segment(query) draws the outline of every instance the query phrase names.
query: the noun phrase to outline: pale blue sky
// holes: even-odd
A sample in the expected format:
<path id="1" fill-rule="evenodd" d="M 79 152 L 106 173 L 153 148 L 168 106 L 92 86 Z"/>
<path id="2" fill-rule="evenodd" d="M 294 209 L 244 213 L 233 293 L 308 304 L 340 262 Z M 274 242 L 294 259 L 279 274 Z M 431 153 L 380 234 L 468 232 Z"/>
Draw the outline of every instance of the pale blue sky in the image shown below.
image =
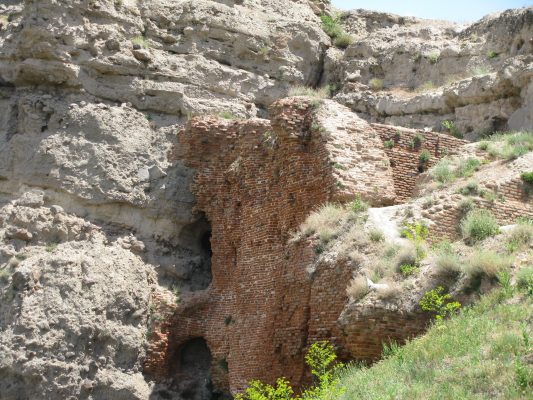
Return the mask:
<path id="1" fill-rule="evenodd" d="M 332 4 L 338 8 L 345 9 L 355 9 L 359 8 L 389 12 L 405 16 L 414 16 L 424 18 L 453 20 L 451 21 L 463 22 L 476 21 L 485 15 L 496 11 L 500 11 L 511 8 L 516 8 L 526 6 L 533 6 L 533 0 L 428 0 L 332 0 Z"/>

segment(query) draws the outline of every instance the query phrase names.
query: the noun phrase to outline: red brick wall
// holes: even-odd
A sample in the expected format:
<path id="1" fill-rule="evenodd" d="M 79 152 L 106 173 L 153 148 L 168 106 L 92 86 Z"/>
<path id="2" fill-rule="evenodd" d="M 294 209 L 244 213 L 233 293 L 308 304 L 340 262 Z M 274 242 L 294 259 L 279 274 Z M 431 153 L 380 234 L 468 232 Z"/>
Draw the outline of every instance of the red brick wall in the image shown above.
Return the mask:
<path id="1" fill-rule="evenodd" d="M 448 135 L 411 129 L 379 124 L 371 124 L 372 128 L 379 134 L 383 142 L 390 140 L 394 142 L 394 147 L 385 150 L 392 166 L 397 205 L 402 203 L 413 197 L 417 179 L 421 172 L 425 171 L 435 164 L 442 156 L 456 154 L 459 149 L 468 142 Z M 423 170 L 419 170 L 420 165 L 419 158 L 420 154 L 424 149 L 428 150 L 431 154 L 430 162 L 423 166 Z M 412 148 L 413 139 L 417 134 L 423 137 L 420 147 Z"/>
<path id="2" fill-rule="evenodd" d="M 215 118 L 192 119 L 179 134 L 179 144 L 173 155 L 197 171 L 192 189 L 197 199 L 196 210 L 204 212 L 212 225 L 212 282 L 208 289 L 183 295 L 172 316 L 161 323 L 148 350 L 144 371 L 158 378 L 171 374 L 173 357 L 180 345 L 192 338 L 204 337 L 214 357 L 211 371 L 215 384 L 220 388 L 236 391 L 244 388 L 249 380 L 256 378 L 272 383 L 277 377 L 284 376 L 297 386 L 306 380 L 303 358 L 307 346 L 316 340 L 327 339 L 338 345 L 341 357 L 375 361 L 381 353 L 381 341 L 402 340 L 422 331 L 427 323 L 424 318 L 387 311 L 379 305 L 352 309 L 353 324 L 342 327 L 338 321 L 348 300 L 345 291 L 352 274 L 351 266 L 340 261 L 333 263 L 319 262 L 312 246 L 308 243 L 287 244 L 290 235 L 316 207 L 331 200 L 349 197 L 362 192 L 372 198 L 374 189 L 353 185 L 350 193 L 338 183 L 343 173 L 352 173 L 358 166 L 349 164 L 349 170 L 333 170 L 335 135 L 341 135 L 347 143 L 341 157 L 349 156 L 347 149 L 361 150 L 360 135 L 368 135 L 369 146 L 382 146 L 368 124 L 345 130 L 348 134 L 322 131 L 316 127 L 315 109 L 309 101 L 301 98 L 282 100 L 272 106 L 272 124 L 267 120 L 226 121 Z M 381 147 L 378 152 L 364 157 L 364 171 L 374 177 L 393 180 L 379 155 L 384 154 Z M 412 189 L 401 184 L 403 178 L 396 176 L 394 183 L 403 197 Z M 383 187 L 383 204 L 390 201 L 392 192 Z M 428 140 L 436 153 L 439 142 L 432 135 Z M 228 372 L 221 367 L 221 360 L 228 361 Z M 408 164 L 407 160 L 396 163 L 402 167 Z M 399 149 L 408 138 L 400 138 Z M 405 151 L 412 158 L 418 156 Z M 379 128 L 385 133 L 390 128 Z"/>

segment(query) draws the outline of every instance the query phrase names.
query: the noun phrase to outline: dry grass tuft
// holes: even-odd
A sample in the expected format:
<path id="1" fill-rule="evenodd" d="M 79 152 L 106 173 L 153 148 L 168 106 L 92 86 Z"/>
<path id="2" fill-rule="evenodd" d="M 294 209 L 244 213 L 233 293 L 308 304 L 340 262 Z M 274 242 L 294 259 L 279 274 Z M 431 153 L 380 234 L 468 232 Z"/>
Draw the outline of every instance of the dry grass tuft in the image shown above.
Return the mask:
<path id="1" fill-rule="evenodd" d="M 383 288 L 379 288 L 377 291 L 377 297 L 380 299 L 385 301 L 395 299 L 399 297 L 401 293 L 401 288 L 398 284 L 390 282 L 387 282 L 388 286 Z"/>
<path id="2" fill-rule="evenodd" d="M 513 258 L 510 256 L 500 254 L 490 250 L 476 249 L 467 262 L 463 267 L 465 273 L 470 276 L 485 275 L 489 277 L 496 277 L 499 273 L 508 269 L 513 265 Z"/>
<path id="3" fill-rule="evenodd" d="M 347 294 L 351 300 L 357 301 L 363 298 L 369 291 L 368 285 L 365 277 L 361 276 L 357 276 L 352 279 L 349 284 L 346 290 Z"/>

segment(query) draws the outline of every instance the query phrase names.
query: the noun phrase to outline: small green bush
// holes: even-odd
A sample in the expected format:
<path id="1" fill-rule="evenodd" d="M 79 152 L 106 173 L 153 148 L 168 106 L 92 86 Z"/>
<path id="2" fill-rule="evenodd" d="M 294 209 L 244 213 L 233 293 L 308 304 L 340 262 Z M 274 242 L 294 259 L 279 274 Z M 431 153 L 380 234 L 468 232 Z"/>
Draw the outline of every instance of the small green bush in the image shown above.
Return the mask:
<path id="1" fill-rule="evenodd" d="M 475 204 L 472 199 L 468 198 L 467 199 L 460 200 L 462 201 L 458 204 L 458 209 L 462 215 L 466 215 L 467 214 L 475 208 Z"/>
<path id="2" fill-rule="evenodd" d="M 430 169 L 430 175 L 438 182 L 442 184 L 446 184 L 452 182 L 455 178 L 455 176 L 450 163 L 448 159 L 442 158 L 436 165 Z"/>
<path id="3" fill-rule="evenodd" d="M 322 23 L 322 27 L 324 31 L 333 39 L 334 39 L 340 35 L 344 32 L 338 17 L 334 18 L 328 15 L 321 15 L 320 18 Z"/>
<path id="4" fill-rule="evenodd" d="M 284 378 L 277 379 L 275 386 L 263 383 L 257 380 L 251 381 L 248 388 L 242 393 L 236 395 L 235 400 L 293 400 L 306 399 L 310 400 L 331 399 L 337 399 L 341 397 L 345 389 L 339 386 L 339 373 L 344 366 L 340 363 L 336 363 L 337 356 L 332 345 L 328 341 L 314 342 L 310 347 L 305 357 L 305 362 L 310 369 L 315 381 L 315 385 L 305 390 L 301 396 L 294 396 L 294 390 L 290 385 L 289 381 Z"/>
<path id="5" fill-rule="evenodd" d="M 453 300 L 452 296 L 449 294 L 443 294 L 444 290 L 442 286 L 436 288 L 425 293 L 423 297 L 419 303 L 422 310 L 429 312 L 434 313 L 437 321 L 441 321 L 446 317 L 451 315 L 455 313 L 462 305 L 458 302 Z"/>
<path id="6" fill-rule="evenodd" d="M 480 66 L 478 67 L 472 68 L 469 72 L 470 75 L 474 77 L 479 76 L 483 76 L 492 73 L 492 71 L 490 67 Z"/>
<path id="7" fill-rule="evenodd" d="M 520 249 L 521 248 L 529 246 L 533 239 L 533 226 L 528 224 L 519 224 L 510 231 L 509 235 L 506 240 L 507 246 L 508 251 L 512 253 Z"/>
<path id="8" fill-rule="evenodd" d="M 497 57 L 498 57 L 498 53 L 492 50 L 491 50 L 487 52 L 487 58 L 489 59 L 493 59 Z"/>
<path id="9" fill-rule="evenodd" d="M 533 184 L 533 171 L 529 172 L 525 172 L 521 174 L 521 179 L 525 182 L 531 184 Z"/>
<path id="10" fill-rule="evenodd" d="M 460 226 L 463 238 L 467 243 L 474 243 L 479 242 L 487 238 L 495 235 L 499 233 L 499 226 L 496 220 L 490 211 L 482 209 L 475 209 L 470 211 L 462 221 Z"/>
<path id="11" fill-rule="evenodd" d="M 411 145 L 412 149 L 416 149 L 420 147 L 422 144 L 424 140 L 424 136 L 422 134 L 418 133 L 412 138 L 411 143 Z"/>
<path id="12" fill-rule="evenodd" d="M 369 80 L 369 85 L 372 90 L 382 90 L 384 86 L 384 81 L 381 79 L 377 78 L 373 78 Z"/>
<path id="13" fill-rule="evenodd" d="M 336 36 L 334 40 L 334 45 L 340 48 L 344 49 L 346 48 L 354 42 L 354 40 L 353 36 L 347 33 L 343 32 Z"/>
<path id="14" fill-rule="evenodd" d="M 429 234 L 429 228 L 425 223 L 421 222 L 414 222 L 412 223 L 405 223 L 400 233 L 401 237 L 406 238 L 416 243 L 417 242 L 424 241 L 428 238 Z"/>
<path id="15" fill-rule="evenodd" d="M 385 240 L 385 238 L 383 232 L 380 230 L 375 228 L 371 230 L 370 229 L 369 236 L 372 242 L 381 242 Z"/>
<path id="16" fill-rule="evenodd" d="M 399 269 L 401 274 L 407 277 L 410 276 L 414 275 L 419 272 L 419 267 L 418 267 L 415 265 L 407 264 L 403 264 L 405 265 L 401 265 Z"/>
<path id="17" fill-rule="evenodd" d="M 430 81 L 428 81 L 418 86 L 415 90 L 415 92 L 420 93 L 422 93 L 434 90 L 436 89 L 436 87 L 434 83 Z"/>
<path id="18" fill-rule="evenodd" d="M 357 195 L 354 200 L 350 203 L 349 204 L 349 209 L 355 213 L 359 213 L 364 212 L 368 210 L 369 206 L 366 202 L 363 201 L 360 195 Z"/>
<path id="19" fill-rule="evenodd" d="M 148 42 L 146 38 L 143 36 L 140 35 L 135 37 L 130 41 L 135 45 L 137 45 L 145 49 L 150 47 Z"/>
<path id="20" fill-rule="evenodd" d="M 516 133 L 494 134 L 489 138 L 490 142 L 487 147 L 487 150 L 490 156 L 494 158 L 502 158 L 508 160 L 513 160 L 533 150 L 533 132 L 514 132 Z"/>
<path id="21" fill-rule="evenodd" d="M 533 296 L 533 266 L 529 266 L 523 268 L 519 270 L 516 277 L 517 285 L 521 289 L 525 290 L 528 295 Z"/>
<path id="22" fill-rule="evenodd" d="M 440 53 L 436 52 L 428 54 L 425 56 L 431 64 L 435 64 L 439 61 L 440 57 Z"/>
<path id="23" fill-rule="evenodd" d="M 489 147 L 489 142 L 485 141 L 480 141 L 482 142 L 479 142 L 478 146 L 480 150 L 486 151 Z"/>
<path id="24" fill-rule="evenodd" d="M 456 125 L 453 121 L 446 120 L 442 122 L 442 126 L 453 136 L 457 138 L 461 138 L 461 140 L 464 136 L 463 135 L 458 129 Z"/>
<path id="25" fill-rule="evenodd" d="M 333 40 L 334 45 L 340 48 L 345 48 L 353 43 L 354 39 L 351 35 L 345 32 L 341 24 L 341 17 L 339 16 L 334 17 L 327 15 L 321 15 L 322 28 Z"/>
<path id="26" fill-rule="evenodd" d="M 460 193 L 466 196 L 478 195 L 479 191 L 479 186 L 477 182 L 475 181 L 469 181 L 465 186 L 460 189 Z"/>
<path id="27" fill-rule="evenodd" d="M 383 142 L 384 147 L 387 149 L 392 149 L 394 147 L 395 143 L 393 140 L 387 140 Z"/>
<path id="28" fill-rule="evenodd" d="M 431 154 L 428 149 L 423 149 L 419 155 L 419 161 L 421 164 L 425 164 L 429 162 L 431 158 Z"/>
<path id="29" fill-rule="evenodd" d="M 418 259 L 416 249 L 414 245 L 410 244 L 409 245 L 401 248 L 396 254 L 394 262 L 396 266 L 396 271 L 399 272 L 402 265 L 417 265 Z"/>
<path id="30" fill-rule="evenodd" d="M 458 274 L 461 270 L 461 261 L 458 255 L 453 250 L 438 249 L 437 256 L 435 262 L 437 274 L 443 276 L 454 276 Z"/>
<path id="31" fill-rule="evenodd" d="M 464 178 L 472 176 L 474 172 L 478 170 L 481 164 L 479 160 L 475 158 L 470 157 L 466 159 L 461 159 L 457 167 L 456 174 L 461 177 L 465 177 Z"/>

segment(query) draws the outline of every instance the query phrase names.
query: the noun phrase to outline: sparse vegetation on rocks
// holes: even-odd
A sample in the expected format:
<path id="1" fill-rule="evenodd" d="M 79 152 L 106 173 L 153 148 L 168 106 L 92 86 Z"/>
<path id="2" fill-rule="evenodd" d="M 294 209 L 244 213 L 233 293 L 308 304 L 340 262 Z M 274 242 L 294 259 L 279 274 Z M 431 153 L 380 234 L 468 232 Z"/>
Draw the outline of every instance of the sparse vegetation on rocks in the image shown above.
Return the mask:
<path id="1" fill-rule="evenodd" d="M 334 16 L 326 15 L 321 15 L 322 26 L 324 30 L 333 40 L 334 45 L 341 48 L 345 48 L 353 43 L 353 38 L 350 34 L 346 33 L 342 26 L 341 19 L 341 15 Z"/>
<path id="2" fill-rule="evenodd" d="M 468 243 L 473 244 L 484 240 L 499 233 L 499 225 L 490 211 L 483 209 L 474 209 L 467 214 L 465 218 L 461 222 L 461 230 L 464 240 Z"/>

